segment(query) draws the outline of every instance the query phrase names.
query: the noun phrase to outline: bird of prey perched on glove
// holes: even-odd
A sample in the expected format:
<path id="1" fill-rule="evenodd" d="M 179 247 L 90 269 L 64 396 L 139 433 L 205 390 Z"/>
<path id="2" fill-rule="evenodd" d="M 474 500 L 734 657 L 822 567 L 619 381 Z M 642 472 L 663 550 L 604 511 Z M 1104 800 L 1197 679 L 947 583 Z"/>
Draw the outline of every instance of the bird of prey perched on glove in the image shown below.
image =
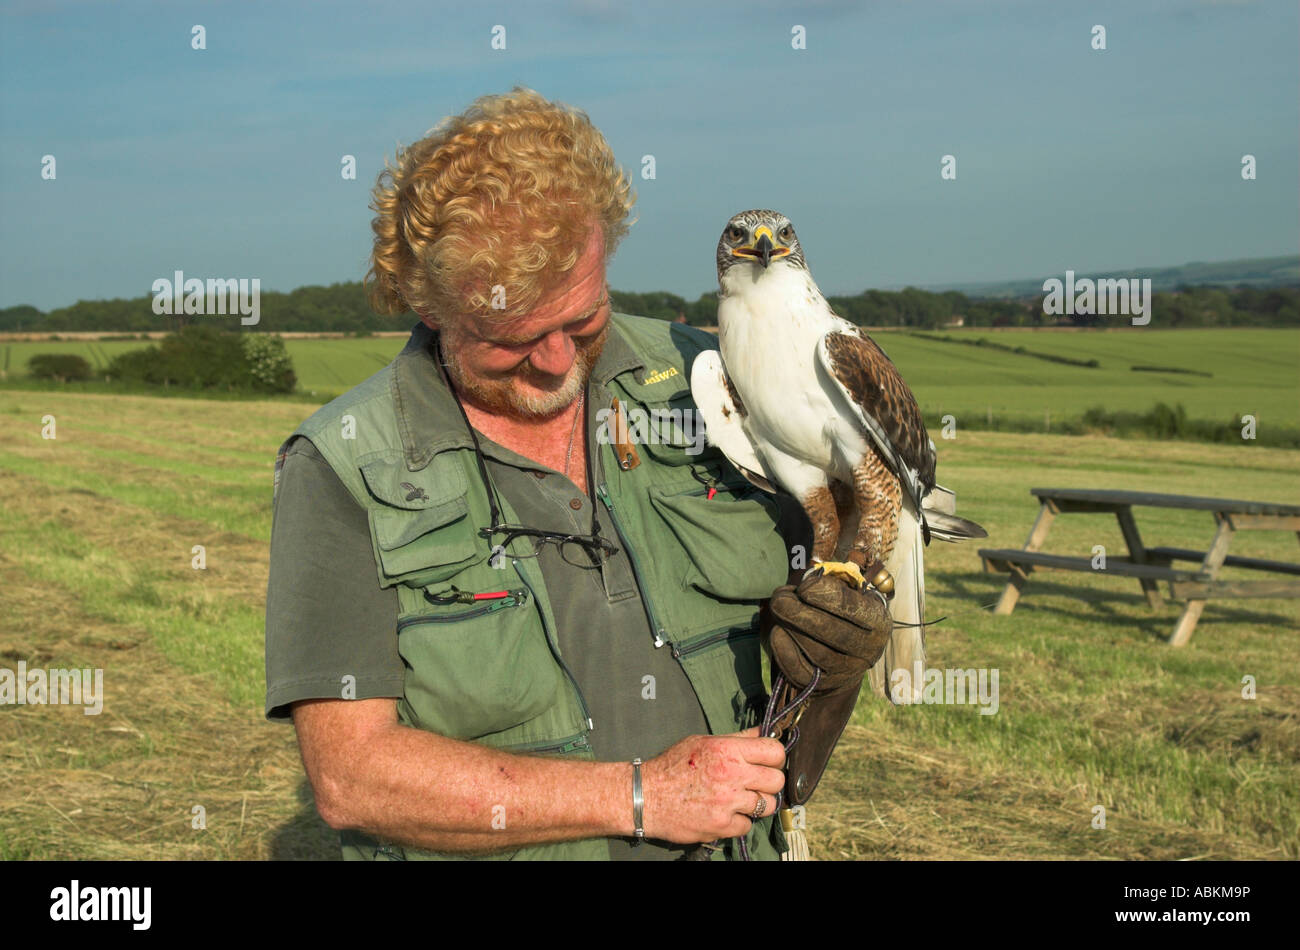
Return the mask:
<path id="1" fill-rule="evenodd" d="M 987 536 L 981 526 L 955 516 L 951 492 L 935 484 L 936 455 L 915 399 L 890 359 L 865 332 L 835 314 L 815 284 L 789 218 L 772 210 L 749 210 L 730 218 L 717 245 L 719 350 L 702 353 L 692 367 L 692 392 L 705 420 L 708 436 L 753 482 L 769 490 L 778 485 L 801 503 L 814 528 L 813 568 L 843 578 L 850 588 L 889 597 L 894 629 L 880 659 L 869 672 L 872 687 L 886 697 L 891 670 L 924 665 L 924 546 L 933 536 L 949 541 Z M 917 698 L 915 694 L 889 697 L 904 702 Z"/>

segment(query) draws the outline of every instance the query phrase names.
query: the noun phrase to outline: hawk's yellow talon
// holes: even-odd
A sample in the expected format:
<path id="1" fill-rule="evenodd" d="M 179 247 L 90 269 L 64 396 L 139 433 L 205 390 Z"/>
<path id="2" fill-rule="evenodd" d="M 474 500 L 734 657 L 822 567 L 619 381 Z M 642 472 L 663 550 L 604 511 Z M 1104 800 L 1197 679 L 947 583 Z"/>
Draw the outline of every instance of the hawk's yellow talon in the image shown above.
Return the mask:
<path id="1" fill-rule="evenodd" d="M 824 574 L 843 577 L 852 580 L 856 589 L 861 589 L 865 584 L 865 579 L 858 565 L 852 562 L 815 561 L 816 566 L 821 568 Z"/>

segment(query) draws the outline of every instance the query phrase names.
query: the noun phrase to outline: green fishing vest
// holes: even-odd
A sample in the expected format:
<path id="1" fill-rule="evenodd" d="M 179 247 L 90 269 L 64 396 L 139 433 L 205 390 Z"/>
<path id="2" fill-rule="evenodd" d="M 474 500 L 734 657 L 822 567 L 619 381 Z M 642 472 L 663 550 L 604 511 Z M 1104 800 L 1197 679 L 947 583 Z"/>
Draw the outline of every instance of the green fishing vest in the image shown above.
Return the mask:
<path id="1" fill-rule="evenodd" d="M 555 619 L 537 560 L 494 551 L 479 531 L 490 524 L 489 504 L 458 408 L 439 376 L 435 387 L 400 383 L 403 374 L 439 372 L 427 350 L 433 332 L 419 325 L 402 353 L 388 367 L 310 416 L 294 433 L 309 438 L 368 516 L 379 584 L 398 591 L 396 635 L 407 670 L 398 712 L 402 724 L 516 753 L 592 758 L 586 706 L 558 648 Z M 615 313 L 611 333 L 619 333 L 645 369 L 620 371 L 607 386 L 625 407 L 644 409 L 649 431 L 634 432 L 641 464 L 620 470 L 611 444 L 593 444 L 593 477 L 635 571 L 655 636 L 679 660 L 700 702 L 712 734 L 730 733 L 758 724 L 764 699 L 756 605 L 787 579 L 789 553 L 777 529 L 777 501 L 749 485 L 711 445 L 696 455 L 671 410 L 694 410 L 687 379 L 695 354 L 717 344 L 712 335 L 681 325 Z M 342 833 L 345 859 L 451 859 L 462 857 L 379 843 L 363 833 Z M 605 838 L 540 845 L 490 857 L 498 859 L 609 859 Z M 751 858 L 774 859 L 786 846 L 778 823 L 770 815 L 756 823 L 746 842 Z M 510 590 L 510 596 L 476 605 L 436 603 L 429 598 L 454 588 L 471 592 Z M 431 444 L 414 445 L 409 419 L 425 412 L 440 421 Z M 501 498 L 505 523 L 518 523 L 507 498 Z"/>

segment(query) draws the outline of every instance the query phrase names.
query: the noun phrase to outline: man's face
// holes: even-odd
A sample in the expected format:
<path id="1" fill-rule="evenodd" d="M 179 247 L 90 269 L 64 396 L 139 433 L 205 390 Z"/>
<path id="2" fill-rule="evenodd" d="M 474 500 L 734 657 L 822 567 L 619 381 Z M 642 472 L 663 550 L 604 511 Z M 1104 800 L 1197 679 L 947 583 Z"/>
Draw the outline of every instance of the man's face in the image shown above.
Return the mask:
<path id="1" fill-rule="evenodd" d="M 442 350 L 453 383 L 460 395 L 483 410 L 514 418 L 540 420 L 554 416 L 574 401 L 583 388 L 605 342 L 611 310 L 605 276 L 603 235 L 594 227 L 584 252 L 563 286 L 541 300 L 528 316 L 495 328 L 468 318 L 442 328 Z"/>

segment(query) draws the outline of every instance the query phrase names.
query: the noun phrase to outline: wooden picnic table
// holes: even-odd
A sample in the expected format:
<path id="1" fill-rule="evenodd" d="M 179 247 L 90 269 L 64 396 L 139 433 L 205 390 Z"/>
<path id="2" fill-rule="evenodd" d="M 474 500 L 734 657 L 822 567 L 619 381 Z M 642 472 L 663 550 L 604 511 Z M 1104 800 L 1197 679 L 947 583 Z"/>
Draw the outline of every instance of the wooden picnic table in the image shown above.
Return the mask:
<path id="1" fill-rule="evenodd" d="M 1084 571 L 1137 578 L 1151 607 L 1164 606 L 1157 584 L 1163 580 L 1170 584 L 1170 599 L 1186 603 L 1168 642 L 1176 647 L 1188 643 L 1207 600 L 1225 598 L 1277 598 L 1300 597 L 1300 580 L 1219 581 L 1219 571 L 1226 566 L 1280 575 L 1300 576 L 1300 563 L 1233 556 L 1227 553 L 1234 533 L 1243 530 L 1293 530 L 1300 540 L 1300 505 L 1117 490 L 1034 488 L 1030 492 L 1040 500 L 1041 508 L 1023 549 L 979 549 L 985 571 L 1006 571 L 1010 579 L 993 613 L 1011 614 L 1033 570 Z M 1114 513 L 1128 549 L 1128 557 L 1104 557 L 1104 567 L 1094 567 L 1094 558 L 1047 554 L 1040 550 L 1057 515 L 1071 513 Z M 1206 551 L 1169 547 L 1145 547 L 1131 510 L 1135 507 L 1158 507 L 1212 512 L 1217 530 Z M 1172 562 L 1200 562 L 1197 568 L 1175 569 Z"/>

